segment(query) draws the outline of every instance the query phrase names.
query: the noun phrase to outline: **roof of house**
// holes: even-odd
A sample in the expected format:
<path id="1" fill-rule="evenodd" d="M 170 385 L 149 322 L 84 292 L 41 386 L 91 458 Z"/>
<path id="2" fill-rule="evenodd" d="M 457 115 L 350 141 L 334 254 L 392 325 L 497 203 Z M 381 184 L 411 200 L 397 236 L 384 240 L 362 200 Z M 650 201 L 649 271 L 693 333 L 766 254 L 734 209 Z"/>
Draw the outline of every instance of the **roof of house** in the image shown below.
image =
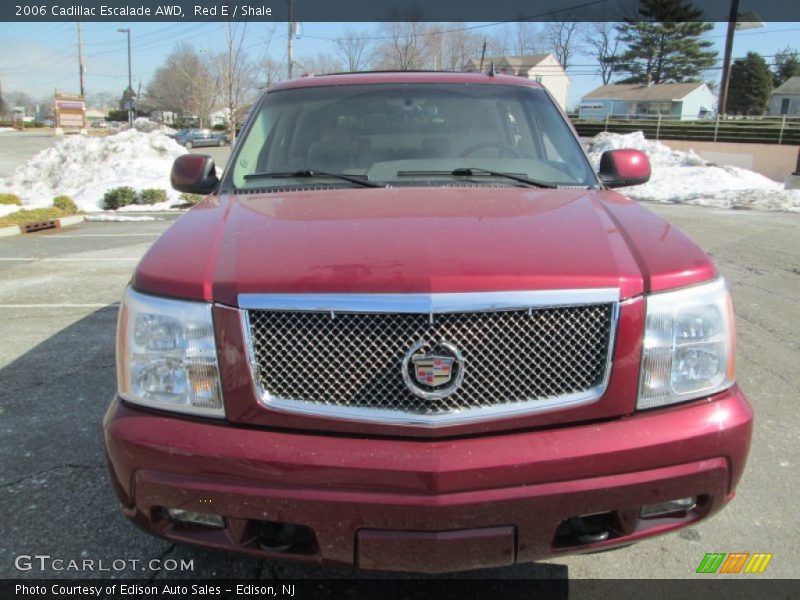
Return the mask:
<path id="1" fill-rule="evenodd" d="M 786 81 L 782 84 L 773 90 L 773 94 L 800 94 L 800 76 L 793 76 Z"/>
<path id="2" fill-rule="evenodd" d="M 690 93 L 702 86 L 707 85 L 703 82 L 693 82 L 691 83 L 676 83 L 645 85 L 647 84 L 613 84 L 601 86 L 583 96 L 582 99 L 606 99 L 640 101 L 665 101 L 680 100 L 684 98 Z"/>
<path id="3" fill-rule="evenodd" d="M 526 72 L 544 62 L 552 54 L 546 53 L 541 54 L 536 54 L 512 56 L 486 57 L 484 60 L 484 68 L 488 68 L 489 64 L 493 61 L 497 70 L 505 68 L 512 70 L 516 74 L 522 72 Z M 466 70 L 470 69 L 479 70 L 480 60 L 472 58 L 466 61 L 463 68 Z"/>
<path id="4" fill-rule="evenodd" d="M 499 57 L 498 61 L 499 63 L 504 62 L 514 67 L 530 67 L 538 65 L 551 55 L 548 52 L 543 54 L 537 54 L 513 56 L 507 56 Z"/>

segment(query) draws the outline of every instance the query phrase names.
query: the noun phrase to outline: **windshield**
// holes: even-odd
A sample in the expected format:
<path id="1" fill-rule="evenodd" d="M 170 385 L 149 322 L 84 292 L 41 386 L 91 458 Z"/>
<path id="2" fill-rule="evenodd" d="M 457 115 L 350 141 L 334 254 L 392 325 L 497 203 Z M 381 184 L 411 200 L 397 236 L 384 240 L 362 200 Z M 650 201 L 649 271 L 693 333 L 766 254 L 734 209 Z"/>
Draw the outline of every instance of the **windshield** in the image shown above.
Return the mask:
<path id="1" fill-rule="evenodd" d="M 354 182 L 334 175 L 342 175 L 384 185 L 451 185 L 459 181 L 497 185 L 587 186 L 598 184 L 585 155 L 559 111 L 542 89 L 512 85 L 403 83 L 399 84 L 349 85 L 286 89 L 267 94 L 238 149 L 228 183 L 238 190 L 301 187 L 308 186 L 310 176 L 316 185 L 357 187 Z"/>

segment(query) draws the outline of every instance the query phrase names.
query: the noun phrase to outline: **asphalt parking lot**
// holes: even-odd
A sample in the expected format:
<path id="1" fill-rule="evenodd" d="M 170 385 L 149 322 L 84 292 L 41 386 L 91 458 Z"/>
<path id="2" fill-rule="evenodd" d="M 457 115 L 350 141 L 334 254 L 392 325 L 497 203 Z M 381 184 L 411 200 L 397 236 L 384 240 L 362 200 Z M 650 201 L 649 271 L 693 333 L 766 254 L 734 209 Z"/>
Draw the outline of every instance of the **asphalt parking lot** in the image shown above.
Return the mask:
<path id="1" fill-rule="evenodd" d="M 186 573 L 126 568 L 112 575 L 151 578 L 194 577 L 281 578 L 354 576 L 353 571 L 265 561 L 177 545 L 147 536 L 128 523 L 120 514 L 105 469 L 101 429 L 102 415 L 115 390 L 114 338 L 117 304 L 138 260 L 175 215 L 153 222 L 121 223 L 86 223 L 71 228 L 0 240 L 0 536 L 0 577 L 85 576 L 81 573 L 15 569 L 15 556 L 45 554 L 66 559 L 136 559 L 146 564 L 152 558 L 193 559 L 194 571 Z M 690 578 L 706 552 L 769 552 L 775 555 L 763 577 L 797 577 L 800 521 L 797 510 L 800 437 L 797 426 L 800 415 L 800 348 L 800 215 L 718 210 L 676 206 L 656 206 L 652 208 L 688 233 L 711 253 L 732 287 L 738 320 L 738 378 L 756 409 L 756 428 L 748 466 L 734 503 L 711 521 L 690 529 L 613 552 L 473 573 L 484 578 Z"/>

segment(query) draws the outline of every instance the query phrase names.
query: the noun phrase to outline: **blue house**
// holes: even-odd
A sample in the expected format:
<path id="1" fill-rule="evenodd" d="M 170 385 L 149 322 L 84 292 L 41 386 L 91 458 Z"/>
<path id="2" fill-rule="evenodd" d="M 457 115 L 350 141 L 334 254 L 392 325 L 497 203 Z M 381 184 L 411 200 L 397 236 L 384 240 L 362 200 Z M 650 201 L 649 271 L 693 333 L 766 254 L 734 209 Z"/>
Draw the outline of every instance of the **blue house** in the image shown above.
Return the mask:
<path id="1" fill-rule="evenodd" d="M 716 97 L 705 82 L 694 82 L 692 83 L 644 84 L 614 84 L 601 86 L 581 98 L 579 109 L 579 119 L 603 119 L 607 116 L 622 118 L 640 118 L 661 115 L 684 119 L 694 119 L 708 117 L 714 113 L 717 101 Z"/>

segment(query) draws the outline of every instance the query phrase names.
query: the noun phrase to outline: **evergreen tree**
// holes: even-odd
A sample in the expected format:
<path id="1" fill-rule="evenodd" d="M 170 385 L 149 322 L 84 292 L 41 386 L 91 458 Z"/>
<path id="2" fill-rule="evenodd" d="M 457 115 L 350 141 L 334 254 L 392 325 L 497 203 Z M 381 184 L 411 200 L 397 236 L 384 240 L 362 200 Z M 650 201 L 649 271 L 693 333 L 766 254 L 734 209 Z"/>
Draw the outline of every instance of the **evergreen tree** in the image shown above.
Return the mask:
<path id="1" fill-rule="evenodd" d="M 762 56 L 754 52 L 749 52 L 744 59 L 736 59 L 731 66 L 727 104 L 727 111 L 732 114 L 761 115 L 765 112 L 769 103 L 773 83 L 772 74 L 766 62 Z"/>
<path id="2" fill-rule="evenodd" d="M 773 74 L 773 83 L 776 88 L 793 76 L 800 76 L 800 52 L 787 46 L 787 47 L 775 54 L 775 70 Z"/>
<path id="3" fill-rule="evenodd" d="M 618 26 L 619 38 L 628 48 L 614 62 L 614 72 L 630 74 L 620 83 L 660 83 L 696 81 L 702 71 L 714 65 L 717 54 L 712 48 L 712 41 L 702 39 L 703 34 L 713 29 L 713 25 L 699 20 L 703 12 L 694 8 L 686 0 L 641 0 L 638 20 L 628 19 Z"/>

